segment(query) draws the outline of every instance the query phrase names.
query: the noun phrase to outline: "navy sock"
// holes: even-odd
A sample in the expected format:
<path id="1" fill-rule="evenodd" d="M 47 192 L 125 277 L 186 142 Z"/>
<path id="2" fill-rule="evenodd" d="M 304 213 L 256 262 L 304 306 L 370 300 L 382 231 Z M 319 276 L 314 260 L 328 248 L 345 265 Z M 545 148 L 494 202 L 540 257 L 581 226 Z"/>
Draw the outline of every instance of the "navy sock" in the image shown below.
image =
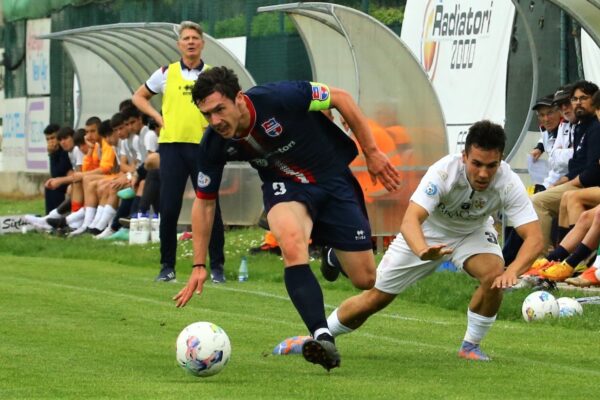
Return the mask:
<path id="1" fill-rule="evenodd" d="M 550 261 L 561 261 L 568 257 L 570 253 L 563 247 L 559 245 L 550 253 L 548 255 L 546 258 Z"/>
<path id="2" fill-rule="evenodd" d="M 560 243 L 570 231 L 572 228 L 572 226 L 568 227 L 566 227 L 558 226 L 557 230 L 558 242 Z"/>
<path id="3" fill-rule="evenodd" d="M 594 251 L 582 243 L 580 243 L 569 257 L 564 261 L 572 267 L 575 267 L 590 255 Z"/>
<path id="4" fill-rule="evenodd" d="M 284 280 L 288 294 L 294 305 L 309 331 L 312 335 L 318 328 L 328 328 L 324 307 L 324 303 L 322 291 L 317 280 L 308 264 L 302 264 L 284 268 Z"/>

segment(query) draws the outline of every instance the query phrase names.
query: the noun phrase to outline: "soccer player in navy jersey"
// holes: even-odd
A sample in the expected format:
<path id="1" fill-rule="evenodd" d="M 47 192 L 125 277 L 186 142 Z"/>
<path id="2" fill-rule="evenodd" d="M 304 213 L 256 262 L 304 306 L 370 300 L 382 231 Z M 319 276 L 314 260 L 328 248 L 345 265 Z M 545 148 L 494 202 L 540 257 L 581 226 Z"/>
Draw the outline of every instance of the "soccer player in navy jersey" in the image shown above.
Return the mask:
<path id="1" fill-rule="evenodd" d="M 375 280 L 375 264 L 372 252 L 371 233 L 361 190 L 347 165 L 357 156 L 357 148 L 353 141 L 320 111 L 335 108 L 348 123 L 366 156 L 368 169 L 374 181 L 379 179 L 387 190 L 394 191 L 399 185 L 399 175 L 384 153 L 378 149 L 362 112 L 346 91 L 319 83 L 304 81 L 287 81 L 257 86 L 243 93 L 235 73 L 225 67 L 216 67 L 199 75 L 192 92 L 193 100 L 209 123 L 200 145 L 198 160 L 200 167 L 197 179 L 197 195 L 192 208 L 194 264 L 188 283 L 174 298 L 178 307 L 184 306 L 195 293 L 200 294 L 207 276 L 205 263 L 218 190 L 226 161 L 247 161 L 257 170 L 262 181 L 263 199 L 269 225 L 280 246 L 285 266 L 284 279 L 289 296 L 312 336 L 302 347 L 303 356 L 310 362 L 319 364 L 328 370 L 339 366 L 340 358 L 327 325 L 321 289 L 309 266 L 309 238 L 332 247 L 353 284 L 360 289 L 371 289 Z"/>

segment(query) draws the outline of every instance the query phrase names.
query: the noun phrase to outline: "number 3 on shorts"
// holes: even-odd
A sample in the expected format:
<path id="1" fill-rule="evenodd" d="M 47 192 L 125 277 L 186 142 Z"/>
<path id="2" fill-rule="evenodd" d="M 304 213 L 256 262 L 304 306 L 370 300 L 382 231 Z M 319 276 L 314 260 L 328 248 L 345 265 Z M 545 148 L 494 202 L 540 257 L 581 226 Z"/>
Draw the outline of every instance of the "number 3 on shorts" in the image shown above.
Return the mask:
<path id="1" fill-rule="evenodd" d="M 486 238 L 487 236 L 487 241 L 493 244 L 498 244 L 497 238 L 496 237 L 494 233 L 490 232 L 485 232 Z"/>
<path id="2" fill-rule="evenodd" d="M 274 193 L 274 195 L 281 195 L 285 194 L 287 190 L 286 189 L 285 184 L 282 182 L 273 182 L 272 185 Z"/>

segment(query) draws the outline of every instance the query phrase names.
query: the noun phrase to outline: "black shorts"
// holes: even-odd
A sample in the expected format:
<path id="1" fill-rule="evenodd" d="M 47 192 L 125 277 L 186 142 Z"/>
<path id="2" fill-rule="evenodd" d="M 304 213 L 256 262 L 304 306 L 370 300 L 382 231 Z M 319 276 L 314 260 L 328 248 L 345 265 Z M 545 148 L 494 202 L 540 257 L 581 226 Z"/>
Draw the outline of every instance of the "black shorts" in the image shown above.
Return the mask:
<path id="1" fill-rule="evenodd" d="M 264 182 L 262 187 L 264 206 L 267 213 L 274 205 L 284 202 L 296 201 L 305 204 L 314 224 L 311 237 L 315 243 L 325 245 L 345 251 L 359 251 L 372 249 L 371 231 L 362 192 L 358 183 L 349 170 L 348 172 L 316 184 L 305 184 L 287 181 Z"/>

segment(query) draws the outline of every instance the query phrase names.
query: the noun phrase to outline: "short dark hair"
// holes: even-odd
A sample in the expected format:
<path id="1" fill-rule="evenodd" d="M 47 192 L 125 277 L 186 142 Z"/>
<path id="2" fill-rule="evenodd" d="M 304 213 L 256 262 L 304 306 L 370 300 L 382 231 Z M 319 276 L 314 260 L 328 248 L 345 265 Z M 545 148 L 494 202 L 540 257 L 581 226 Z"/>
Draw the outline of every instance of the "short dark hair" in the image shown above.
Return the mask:
<path id="1" fill-rule="evenodd" d="M 98 128 L 98 132 L 100 136 L 104 138 L 112 134 L 113 131 L 110 120 L 104 120 L 103 122 L 102 120 Z"/>
<path id="2" fill-rule="evenodd" d="M 54 123 L 51 123 L 45 127 L 43 131 L 44 135 L 48 135 L 56 133 L 58 130 L 59 132 L 60 127 L 58 124 Z"/>
<path id="3" fill-rule="evenodd" d="M 506 135 L 504 129 L 499 125 L 487 120 L 484 120 L 477 122 L 470 127 L 465 142 L 465 151 L 468 155 L 472 145 L 484 150 L 497 150 L 502 154 L 504 150 L 506 142 Z"/>
<path id="4" fill-rule="evenodd" d="M 100 118 L 96 116 L 91 116 L 93 117 L 88 118 L 85 123 L 86 126 L 91 125 L 96 125 L 97 129 L 99 129 L 101 122 Z"/>
<path id="5" fill-rule="evenodd" d="M 132 105 L 127 107 L 126 107 L 121 110 L 121 114 L 123 115 L 124 120 L 126 120 L 130 118 L 139 118 L 143 115 L 142 114 L 137 107 L 136 107 Z"/>
<path id="6" fill-rule="evenodd" d="M 74 133 L 74 129 L 69 126 L 65 126 L 59 129 L 57 136 L 57 139 L 60 140 L 64 139 L 68 137 L 73 137 Z"/>
<path id="7" fill-rule="evenodd" d="M 598 86 L 594 83 L 589 81 L 583 80 L 581 80 L 574 83 L 570 94 L 571 98 L 573 96 L 575 91 L 578 89 L 580 90 L 587 95 L 593 96 L 598 90 Z"/>
<path id="8" fill-rule="evenodd" d="M 223 66 L 211 68 L 207 71 L 200 74 L 197 79 L 192 90 L 192 99 L 195 104 L 204 99 L 213 93 L 217 92 L 234 101 L 236 96 L 241 90 L 237 75 L 229 68 Z"/>
<path id="9" fill-rule="evenodd" d="M 600 110 L 600 91 L 599 89 L 592 97 L 592 106 L 593 106 L 595 110 Z"/>
<path id="10" fill-rule="evenodd" d="M 111 117 L 110 122 L 111 128 L 114 128 L 121 125 L 125 122 L 125 119 L 123 114 L 119 112 L 117 112 Z"/>
<path id="11" fill-rule="evenodd" d="M 84 144 L 85 142 L 85 133 L 86 135 L 85 129 L 79 128 L 81 129 L 77 129 L 73 135 L 73 139 L 74 143 L 76 146 L 80 146 Z"/>
<path id="12" fill-rule="evenodd" d="M 131 99 L 129 98 L 124 100 L 119 103 L 119 111 L 121 112 L 126 108 L 134 106 L 134 105 Z"/>

